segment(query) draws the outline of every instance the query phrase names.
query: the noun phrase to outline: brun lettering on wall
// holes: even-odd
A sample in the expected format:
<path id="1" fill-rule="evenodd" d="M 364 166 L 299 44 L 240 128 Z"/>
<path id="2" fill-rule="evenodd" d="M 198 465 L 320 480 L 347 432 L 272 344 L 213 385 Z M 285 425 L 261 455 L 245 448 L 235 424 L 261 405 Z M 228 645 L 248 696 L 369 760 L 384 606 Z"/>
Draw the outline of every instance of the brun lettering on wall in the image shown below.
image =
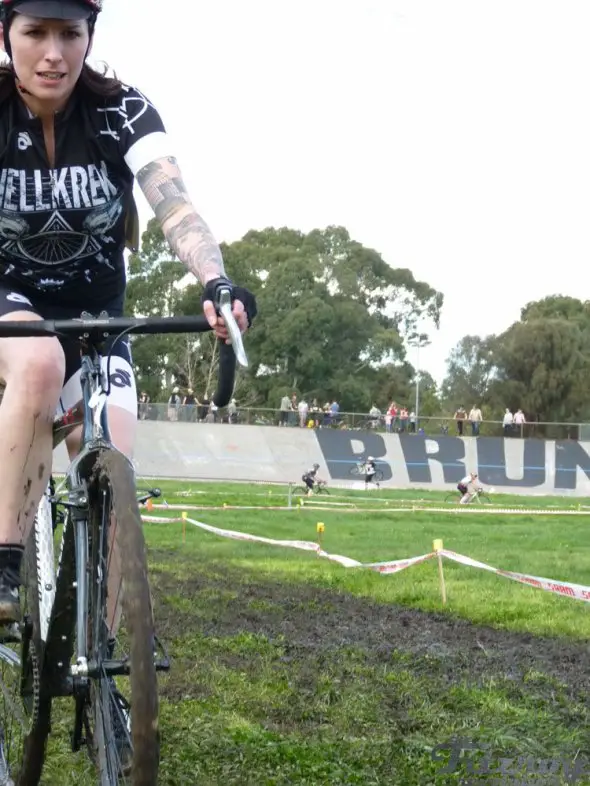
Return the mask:
<path id="1" fill-rule="evenodd" d="M 405 482 L 426 485 L 433 483 L 432 462 L 436 462 L 441 466 L 445 485 L 454 486 L 468 471 L 477 470 L 482 484 L 501 489 L 528 489 L 547 492 L 576 491 L 583 475 L 590 481 L 590 445 L 572 441 L 546 441 L 538 439 L 517 440 L 491 437 L 463 438 L 450 436 L 426 437 L 411 435 L 382 435 L 369 432 L 322 429 L 314 432 L 333 480 L 351 480 L 351 470 L 354 464 L 368 455 L 373 455 L 378 461 L 378 467 L 384 474 L 384 481 Z M 468 466 L 466 445 L 469 440 L 475 441 L 476 466 Z M 395 467 L 391 458 L 394 452 L 392 440 L 396 440 L 401 450 L 395 450 L 395 456 L 402 455 L 404 463 L 403 471 Z M 359 443 L 363 446 L 361 452 L 354 447 Z M 590 482 L 586 490 L 590 496 Z"/>

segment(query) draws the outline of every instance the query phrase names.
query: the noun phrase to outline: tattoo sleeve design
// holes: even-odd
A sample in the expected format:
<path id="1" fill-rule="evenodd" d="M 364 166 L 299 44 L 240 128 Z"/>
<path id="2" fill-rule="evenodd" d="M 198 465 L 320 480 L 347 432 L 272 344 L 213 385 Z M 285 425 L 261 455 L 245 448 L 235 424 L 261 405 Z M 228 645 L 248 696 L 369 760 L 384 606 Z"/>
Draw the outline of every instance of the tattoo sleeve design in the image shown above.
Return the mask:
<path id="1" fill-rule="evenodd" d="M 205 221 L 197 212 L 191 202 L 175 158 L 163 158 L 152 162 L 141 169 L 137 175 L 137 181 L 162 227 L 165 236 L 177 256 L 196 277 L 204 284 L 211 279 L 225 275 L 223 260 L 219 246 Z"/>

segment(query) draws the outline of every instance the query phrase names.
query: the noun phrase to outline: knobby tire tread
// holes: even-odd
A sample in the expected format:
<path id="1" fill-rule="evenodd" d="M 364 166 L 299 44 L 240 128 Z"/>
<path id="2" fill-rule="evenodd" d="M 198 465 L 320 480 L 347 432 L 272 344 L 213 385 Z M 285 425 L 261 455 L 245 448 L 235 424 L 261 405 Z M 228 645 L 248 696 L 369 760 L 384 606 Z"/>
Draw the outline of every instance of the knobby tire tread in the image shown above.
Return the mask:
<path id="1" fill-rule="evenodd" d="M 50 731 L 51 707 L 51 697 L 47 695 L 43 681 L 43 646 L 41 641 L 40 626 L 39 584 L 36 539 L 34 530 L 32 530 L 27 542 L 23 559 L 23 582 L 27 598 L 27 611 L 32 621 L 32 632 L 30 646 L 34 647 L 41 673 L 40 695 L 37 716 L 23 742 L 23 753 L 17 780 L 17 786 L 37 786 L 40 782 L 46 753 L 47 741 Z M 22 649 L 21 670 L 27 668 L 26 653 Z"/>
<path id="2" fill-rule="evenodd" d="M 112 495 L 111 503 L 116 523 L 116 535 L 119 548 L 123 585 L 122 606 L 129 642 L 132 739 L 134 752 L 131 779 L 132 786 L 157 786 L 159 760 L 158 703 L 157 679 L 154 658 L 154 629 L 151 598 L 148 579 L 147 556 L 141 517 L 136 497 L 136 487 L 133 469 L 128 459 L 116 450 L 105 450 L 99 454 L 96 465 L 100 483 L 108 482 Z"/>

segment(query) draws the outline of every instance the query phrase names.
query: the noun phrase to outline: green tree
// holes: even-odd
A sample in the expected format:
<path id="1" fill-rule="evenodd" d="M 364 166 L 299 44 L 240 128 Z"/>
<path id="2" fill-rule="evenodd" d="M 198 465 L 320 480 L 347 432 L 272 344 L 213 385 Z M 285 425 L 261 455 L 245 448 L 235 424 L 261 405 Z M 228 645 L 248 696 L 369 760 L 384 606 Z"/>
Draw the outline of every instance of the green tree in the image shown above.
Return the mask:
<path id="1" fill-rule="evenodd" d="M 484 416 L 491 419 L 501 419 L 505 407 L 515 410 L 521 407 L 529 421 L 548 422 L 580 422 L 590 420 L 590 398 L 587 392 L 586 381 L 590 372 L 590 302 L 557 295 L 529 303 L 521 310 L 521 318 L 500 335 L 483 338 L 472 336 L 465 336 L 451 354 L 443 387 L 443 397 L 449 409 L 462 403 L 467 407 L 476 402 L 481 403 Z"/>
<path id="2" fill-rule="evenodd" d="M 590 301 L 584 302 L 572 297 L 555 295 L 557 296 L 549 296 L 537 301 L 530 302 L 521 311 L 520 322 L 530 322 L 535 320 L 550 319 L 559 319 L 576 321 L 581 324 L 590 325 Z"/>
<path id="3" fill-rule="evenodd" d="M 523 408 L 529 420 L 544 422 L 562 422 L 580 419 L 587 420 L 590 416 L 590 404 L 586 383 L 590 369 L 588 350 L 588 329 L 577 322 L 562 318 L 534 318 L 513 325 L 497 339 L 495 346 L 496 373 L 489 390 L 489 398 L 512 409 Z"/>
<path id="4" fill-rule="evenodd" d="M 269 229 L 251 232 L 229 248 L 228 265 L 237 264 L 243 272 L 255 265 L 260 315 L 248 341 L 252 370 L 260 400 L 275 408 L 282 393 L 296 391 L 308 398 L 337 398 L 343 409 L 366 411 L 375 397 L 382 401 L 387 374 L 398 376 L 405 359 L 404 338 L 422 318 L 434 328 L 439 322 L 442 295 L 424 283 L 415 281 L 409 271 L 390 268 L 378 253 L 352 240 L 346 230 L 338 226 L 306 234 L 289 229 Z"/>
<path id="5" fill-rule="evenodd" d="M 256 293 L 260 312 L 246 339 L 250 365 L 247 371 L 240 370 L 236 394 L 241 406 L 266 405 L 276 408 L 281 395 L 294 391 L 310 400 L 337 398 L 343 409 L 368 410 L 373 399 L 383 401 L 393 384 L 408 387 L 414 369 L 405 361 L 404 338 L 416 329 L 418 321 L 438 327 L 443 296 L 423 282 L 417 282 L 409 271 L 390 268 L 378 253 L 352 240 L 344 228 L 331 227 L 306 234 L 287 228 L 248 232 L 239 242 L 221 246 L 229 276 Z M 174 260 L 157 222 L 151 220 L 143 237 L 141 251 L 130 258 L 127 311 L 134 314 L 181 314 L 200 313 L 201 286 L 186 279 L 184 266 Z M 133 352 L 139 380 L 148 391 L 168 389 L 175 381 L 198 390 L 205 388 L 212 369 L 213 343 L 210 336 L 163 336 L 134 339 Z"/>
<path id="6" fill-rule="evenodd" d="M 142 244 L 140 252 L 131 256 L 129 262 L 126 301 L 126 313 L 138 316 L 167 316 L 200 313 L 200 308 L 193 310 L 193 303 L 198 300 L 199 286 L 191 281 L 183 264 L 174 258 L 157 220 L 151 219 L 142 237 Z M 132 348 L 138 388 L 147 391 L 154 400 L 166 400 L 173 385 L 177 384 L 185 388 L 191 388 L 202 395 L 205 391 L 214 360 L 214 342 L 209 334 L 199 335 L 182 334 L 174 335 L 137 336 L 132 338 Z"/>
<path id="7" fill-rule="evenodd" d="M 435 417 L 441 415 L 441 402 L 437 384 L 431 374 L 424 370 L 420 370 L 419 395 L 419 417 Z M 411 410 L 415 408 L 415 375 L 414 378 L 414 388 L 413 393 L 414 397 L 411 397 L 409 405 Z"/>
<path id="8" fill-rule="evenodd" d="M 494 373 L 494 352 L 495 342 L 494 337 L 483 338 L 473 335 L 464 336 L 452 351 L 447 361 L 447 372 L 442 384 L 442 401 L 447 412 L 451 414 L 460 406 L 464 406 L 468 411 L 473 404 L 482 406 L 487 402 L 490 383 Z"/>

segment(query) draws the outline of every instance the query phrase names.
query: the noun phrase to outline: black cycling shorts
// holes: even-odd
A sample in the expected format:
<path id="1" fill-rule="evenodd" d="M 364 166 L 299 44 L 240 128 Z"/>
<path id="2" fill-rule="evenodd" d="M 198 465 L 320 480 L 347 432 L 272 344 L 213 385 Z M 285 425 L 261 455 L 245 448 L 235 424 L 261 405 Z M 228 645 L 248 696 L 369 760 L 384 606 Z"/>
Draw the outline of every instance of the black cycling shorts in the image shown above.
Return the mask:
<path id="1" fill-rule="evenodd" d="M 15 312 L 24 311 L 34 313 L 45 319 L 71 319 L 80 317 L 84 310 L 95 316 L 105 310 L 109 316 L 118 317 L 123 315 L 124 303 L 124 294 L 119 295 L 106 304 L 99 307 L 83 307 L 50 302 L 34 290 L 25 290 L 21 287 L 12 287 L 6 282 L 0 282 L 0 318 Z M 111 363 L 111 381 L 112 389 L 117 395 L 113 396 L 112 402 L 132 411 L 136 397 L 135 383 L 131 366 L 131 354 L 128 341 L 125 336 L 122 340 L 106 339 L 103 360 L 105 364 L 109 349 L 113 348 Z M 80 346 L 75 339 L 59 338 L 65 357 L 64 392 L 60 401 L 59 412 L 64 411 L 79 401 L 79 387 L 76 383 L 68 385 L 80 370 L 81 363 Z"/>

